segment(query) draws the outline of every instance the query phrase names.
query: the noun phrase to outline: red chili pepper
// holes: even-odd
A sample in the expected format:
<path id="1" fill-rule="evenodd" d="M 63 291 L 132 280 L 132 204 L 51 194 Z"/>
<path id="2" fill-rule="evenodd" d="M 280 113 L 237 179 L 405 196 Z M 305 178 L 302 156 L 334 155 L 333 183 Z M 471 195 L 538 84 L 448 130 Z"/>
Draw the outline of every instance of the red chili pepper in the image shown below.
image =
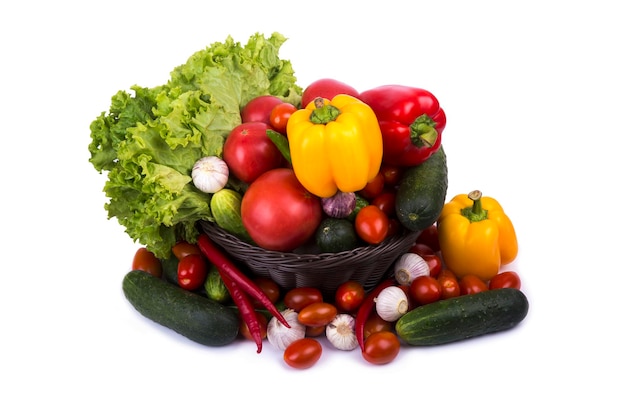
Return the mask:
<path id="1" fill-rule="evenodd" d="M 253 281 L 244 274 L 205 234 L 200 234 L 198 238 L 198 245 L 203 253 L 211 263 L 215 265 L 217 269 L 230 278 L 246 293 L 262 303 L 265 308 L 284 325 L 289 328 L 291 327 L 287 321 L 272 302 Z"/>
<path id="2" fill-rule="evenodd" d="M 382 281 L 369 293 L 363 301 L 358 310 L 355 319 L 355 335 L 362 351 L 364 350 L 364 330 L 365 324 L 375 306 L 375 299 L 383 289 L 395 284 L 395 278 L 389 278 Z"/>
<path id="3" fill-rule="evenodd" d="M 257 353 L 261 353 L 262 349 L 262 341 L 261 328 L 253 306 L 251 301 L 246 293 L 241 292 L 238 286 L 229 275 L 218 267 L 220 275 L 236 306 L 238 307 L 241 317 L 245 322 L 257 346 Z"/>
<path id="4" fill-rule="evenodd" d="M 385 85 L 365 91 L 360 94 L 360 99 L 371 107 L 378 119 L 383 139 L 383 161 L 394 166 L 415 166 L 425 161 L 441 147 L 442 132 L 446 124 L 446 116 L 436 97 L 428 91 L 420 88 L 398 85 Z"/>

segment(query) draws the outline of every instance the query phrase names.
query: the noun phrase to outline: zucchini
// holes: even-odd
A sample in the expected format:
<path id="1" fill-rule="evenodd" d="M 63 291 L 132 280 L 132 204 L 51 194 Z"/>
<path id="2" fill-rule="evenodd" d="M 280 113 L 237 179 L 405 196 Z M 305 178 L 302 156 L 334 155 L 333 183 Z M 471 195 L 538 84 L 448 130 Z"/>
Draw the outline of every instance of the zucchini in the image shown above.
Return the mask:
<path id="1" fill-rule="evenodd" d="M 396 322 L 395 329 L 399 338 L 410 345 L 419 346 L 438 345 L 505 330 L 514 327 L 526 317 L 529 306 L 526 296 L 519 290 L 512 288 L 504 288 L 491 290 L 469 295 L 465 295 L 416 307 L 404 315 Z"/>
<path id="2" fill-rule="evenodd" d="M 147 318 L 170 329 L 195 342 L 208 346 L 222 346 L 230 343 L 238 336 L 239 319 L 236 311 L 198 294 L 187 291 L 164 280 L 159 279 L 145 272 L 136 270 L 128 272 L 123 280 L 122 287 L 125 296 L 132 306 L 141 314 Z"/>
<path id="3" fill-rule="evenodd" d="M 359 239 L 354 227 L 353 223 L 345 219 L 328 217 L 322 220 L 316 231 L 315 237 L 317 245 L 323 253 L 335 253 L 354 249 L 359 246 Z"/>
<path id="4" fill-rule="evenodd" d="M 440 214 L 445 202 L 448 185 L 448 173 L 446 156 L 442 146 L 440 149 L 419 165 L 408 168 L 400 181 L 396 195 L 396 215 L 402 226 L 412 231 L 421 231 L 434 224 Z"/>

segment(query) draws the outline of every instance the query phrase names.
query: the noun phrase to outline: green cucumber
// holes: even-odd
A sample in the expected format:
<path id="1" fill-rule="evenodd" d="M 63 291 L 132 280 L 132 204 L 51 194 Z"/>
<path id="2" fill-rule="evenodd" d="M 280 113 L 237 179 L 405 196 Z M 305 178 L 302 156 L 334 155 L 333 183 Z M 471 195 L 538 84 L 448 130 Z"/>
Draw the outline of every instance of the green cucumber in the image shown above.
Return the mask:
<path id="1" fill-rule="evenodd" d="M 138 312 L 147 318 L 170 329 L 195 342 L 208 346 L 222 346 L 230 343 L 237 337 L 239 328 L 239 319 L 236 311 L 198 294 L 187 291 L 164 280 L 155 277 L 145 272 L 136 270 L 127 273 L 123 280 L 122 286 L 125 297 Z"/>
<path id="2" fill-rule="evenodd" d="M 439 150 L 422 163 L 406 170 L 399 184 L 396 196 L 396 215 L 402 226 L 412 231 L 421 231 L 435 223 L 439 216 L 445 202 L 448 185 L 448 173 L 446 156 L 442 146 Z"/>
<path id="3" fill-rule="evenodd" d="M 226 286 L 223 281 L 218 269 L 214 264 L 210 264 L 208 273 L 206 279 L 204 283 L 204 289 L 208 298 L 217 302 L 223 304 L 231 300 L 231 297 Z"/>
<path id="4" fill-rule="evenodd" d="M 335 218 L 324 218 L 321 222 L 316 231 L 315 237 L 317 245 L 323 253 L 333 253 L 345 251 L 353 249 L 359 246 L 359 238 L 354 228 L 354 224 L 347 219 Z"/>
<path id="5" fill-rule="evenodd" d="M 241 209 L 242 195 L 236 191 L 228 188 L 223 188 L 212 195 L 210 203 L 210 208 L 216 224 L 225 231 L 232 234 L 241 239 L 247 242 L 251 242 L 251 239 L 243 224 L 241 216 Z"/>
<path id="6" fill-rule="evenodd" d="M 501 288 L 452 298 L 416 307 L 404 315 L 396 322 L 395 329 L 399 338 L 410 345 L 419 346 L 425 346 L 438 345 L 505 330 L 514 327 L 526 317 L 529 307 L 528 299 L 522 291 L 512 288 Z"/>

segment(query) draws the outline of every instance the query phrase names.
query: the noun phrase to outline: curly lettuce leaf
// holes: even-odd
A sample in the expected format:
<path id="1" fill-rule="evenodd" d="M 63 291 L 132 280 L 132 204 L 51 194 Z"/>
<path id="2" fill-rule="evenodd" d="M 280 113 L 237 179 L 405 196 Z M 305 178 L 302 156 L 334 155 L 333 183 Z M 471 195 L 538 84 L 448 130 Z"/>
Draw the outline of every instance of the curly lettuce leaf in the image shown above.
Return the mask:
<path id="1" fill-rule="evenodd" d="M 108 171 L 104 191 L 108 199 L 105 207 L 110 218 L 116 218 L 133 240 L 141 243 L 161 258 L 168 257 L 175 242 L 180 239 L 195 243 L 198 233 L 196 225 L 198 220 L 212 220 L 210 208 L 210 196 L 194 188 L 190 175 L 194 163 L 203 156 L 212 155 L 221 156 L 224 142 L 229 132 L 241 122 L 240 111 L 246 103 L 256 96 L 270 94 L 296 105 L 300 102 L 302 90 L 298 85 L 290 62 L 279 58 L 279 48 L 286 40 L 282 35 L 275 33 L 267 39 L 259 34 L 252 35 L 247 44 L 242 46 L 230 37 L 193 54 L 186 63 L 173 69 L 166 84 L 152 88 L 132 86 L 131 92 L 119 91 L 112 97 L 109 111 L 101 113 L 91 124 L 90 162 L 98 172 Z"/>

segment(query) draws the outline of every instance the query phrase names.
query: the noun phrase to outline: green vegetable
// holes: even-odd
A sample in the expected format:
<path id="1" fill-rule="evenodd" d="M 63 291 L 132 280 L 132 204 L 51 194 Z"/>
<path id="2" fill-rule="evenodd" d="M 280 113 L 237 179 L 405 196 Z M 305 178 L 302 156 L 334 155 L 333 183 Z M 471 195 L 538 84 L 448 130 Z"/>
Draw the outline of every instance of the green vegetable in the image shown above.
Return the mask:
<path id="1" fill-rule="evenodd" d="M 405 172 L 400 182 L 396 195 L 396 215 L 402 226 L 412 231 L 420 231 L 435 223 L 444 205 L 448 186 L 448 174 L 446 156 L 442 146 L 438 151 L 425 161 L 418 165 L 408 168 Z"/>
<path id="2" fill-rule="evenodd" d="M 98 172 L 109 171 L 104 191 L 109 201 L 105 205 L 109 218 L 115 217 L 133 240 L 138 241 L 160 258 L 167 258 L 177 239 L 195 243 L 198 235 L 197 220 L 213 220 L 209 205 L 211 196 L 196 189 L 192 182 L 191 171 L 196 160 L 204 156 L 221 156 L 224 142 L 229 132 L 241 122 L 240 111 L 247 102 L 256 96 L 270 94 L 294 104 L 299 104 L 302 89 L 297 85 L 291 62 L 279 59 L 278 52 L 286 38 L 275 32 L 267 39 L 257 33 L 243 46 L 230 37 L 195 53 L 183 64 L 173 70 L 166 84 L 151 88 L 132 86 L 129 92 L 120 90 L 112 97 L 109 111 L 101 113 L 91 124 L 90 162 Z"/>
<path id="3" fill-rule="evenodd" d="M 315 235 L 316 243 L 322 252 L 333 253 L 354 249 L 359 245 L 359 240 L 354 227 L 353 223 L 345 219 L 335 218 L 325 218 L 318 227 Z"/>
<path id="4" fill-rule="evenodd" d="M 396 323 L 395 329 L 399 337 L 408 344 L 418 346 L 438 345 L 505 330 L 514 327 L 526 317 L 529 307 L 528 299 L 521 291 L 513 288 L 501 288 L 452 298 L 416 307 L 400 318 Z"/>
<path id="5" fill-rule="evenodd" d="M 223 281 L 218 269 L 215 265 L 211 264 L 210 263 L 208 275 L 204 283 L 204 289 L 206 293 L 208 298 L 217 302 L 221 304 L 225 304 L 226 302 L 231 300 L 231 298 L 227 288 Z"/>
<path id="6" fill-rule="evenodd" d="M 225 188 L 213 194 L 211 201 L 210 206 L 216 224 L 225 231 L 234 235 L 247 242 L 253 242 L 243 224 L 241 216 L 241 209 L 242 195 L 236 191 Z"/>
<path id="7" fill-rule="evenodd" d="M 126 298 L 137 311 L 147 318 L 168 328 L 182 335 L 195 342 L 209 346 L 222 346 L 230 343 L 238 336 L 239 320 L 236 310 L 223 305 L 198 294 L 186 290 L 139 270 L 128 272 L 124 278 L 122 286 Z"/>

